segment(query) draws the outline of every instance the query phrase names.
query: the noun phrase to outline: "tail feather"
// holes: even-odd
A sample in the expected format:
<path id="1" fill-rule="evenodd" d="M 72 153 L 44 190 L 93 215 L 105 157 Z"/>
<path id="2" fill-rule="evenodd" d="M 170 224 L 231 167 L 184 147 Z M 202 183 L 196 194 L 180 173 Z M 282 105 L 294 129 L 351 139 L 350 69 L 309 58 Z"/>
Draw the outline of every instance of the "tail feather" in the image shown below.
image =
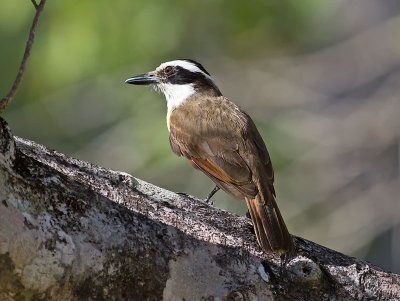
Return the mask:
<path id="1" fill-rule="evenodd" d="M 264 251 L 269 252 L 281 253 L 281 254 L 290 252 L 292 250 L 293 246 L 292 240 L 275 201 L 275 200 L 271 193 L 269 199 L 265 200 L 259 195 L 252 199 L 245 199 L 252 219 L 257 241 Z"/>

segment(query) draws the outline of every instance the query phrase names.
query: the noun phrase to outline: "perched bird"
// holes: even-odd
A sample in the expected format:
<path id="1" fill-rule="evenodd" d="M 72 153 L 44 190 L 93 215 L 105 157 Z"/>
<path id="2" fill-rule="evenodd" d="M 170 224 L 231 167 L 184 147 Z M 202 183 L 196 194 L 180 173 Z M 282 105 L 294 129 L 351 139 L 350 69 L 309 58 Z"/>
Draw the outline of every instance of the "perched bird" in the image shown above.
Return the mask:
<path id="1" fill-rule="evenodd" d="M 153 71 L 126 79 L 126 83 L 138 85 L 150 85 L 165 95 L 167 102 L 167 123 L 171 148 L 176 155 L 186 157 L 193 166 L 207 175 L 218 187 L 236 198 L 246 201 L 253 224 L 258 243 L 265 252 L 284 254 L 290 252 L 293 246 L 292 240 L 276 203 L 274 185 L 274 174 L 270 158 L 264 142 L 251 118 L 235 104 L 223 96 L 216 84 L 204 67 L 196 61 L 186 59 L 170 61 L 162 64 Z"/>

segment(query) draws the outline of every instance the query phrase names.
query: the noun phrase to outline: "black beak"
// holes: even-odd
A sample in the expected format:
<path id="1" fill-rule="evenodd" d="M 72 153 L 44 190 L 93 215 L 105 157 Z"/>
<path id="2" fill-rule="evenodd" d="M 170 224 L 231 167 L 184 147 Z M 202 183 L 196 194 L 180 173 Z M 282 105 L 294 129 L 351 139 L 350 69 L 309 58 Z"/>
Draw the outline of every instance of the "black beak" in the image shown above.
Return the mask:
<path id="1" fill-rule="evenodd" d="M 158 77 L 151 73 L 147 73 L 145 74 L 134 76 L 125 80 L 125 83 L 139 85 L 145 85 L 154 84 L 159 82 L 159 78 Z"/>

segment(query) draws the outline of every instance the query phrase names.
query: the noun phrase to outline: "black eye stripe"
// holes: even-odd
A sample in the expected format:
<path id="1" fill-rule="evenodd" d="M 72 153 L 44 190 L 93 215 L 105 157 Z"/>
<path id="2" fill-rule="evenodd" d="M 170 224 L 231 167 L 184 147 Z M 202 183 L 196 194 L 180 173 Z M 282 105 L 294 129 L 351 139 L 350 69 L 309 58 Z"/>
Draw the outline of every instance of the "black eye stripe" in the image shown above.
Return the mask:
<path id="1" fill-rule="evenodd" d="M 173 84 L 180 84 L 178 85 L 184 84 L 188 84 L 192 83 L 196 81 L 206 80 L 206 78 L 204 74 L 200 72 L 193 72 L 183 68 L 179 66 L 176 66 L 174 72 L 169 75 L 168 77 L 168 81 Z"/>
<path id="2" fill-rule="evenodd" d="M 201 72 L 196 72 L 190 71 L 180 66 L 172 66 L 172 73 L 166 73 L 166 68 L 162 70 L 163 74 L 163 81 L 167 83 L 178 85 L 193 84 L 194 89 L 197 91 L 209 91 L 206 93 L 211 93 L 216 96 L 222 96 L 221 92 L 211 79 L 210 77 Z"/>

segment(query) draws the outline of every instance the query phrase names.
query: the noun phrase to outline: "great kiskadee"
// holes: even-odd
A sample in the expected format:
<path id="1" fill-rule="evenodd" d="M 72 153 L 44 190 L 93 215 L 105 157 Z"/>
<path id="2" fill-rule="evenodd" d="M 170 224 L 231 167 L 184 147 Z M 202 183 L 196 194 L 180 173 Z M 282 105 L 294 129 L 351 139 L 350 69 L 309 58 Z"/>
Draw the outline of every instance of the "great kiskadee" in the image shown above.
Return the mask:
<path id="1" fill-rule="evenodd" d="M 165 95 L 167 102 L 167 123 L 171 148 L 176 155 L 186 157 L 195 168 L 199 169 L 211 179 L 220 188 L 234 197 L 246 201 L 253 224 L 258 243 L 264 251 L 282 254 L 289 252 L 293 246 L 292 240 L 276 203 L 274 185 L 274 174 L 270 157 L 263 140 L 251 118 L 236 105 L 224 97 L 209 74 L 202 65 L 192 60 L 185 60 L 169 61 L 162 64 L 153 71 L 126 79 L 126 83 L 138 85 L 150 85 Z"/>

